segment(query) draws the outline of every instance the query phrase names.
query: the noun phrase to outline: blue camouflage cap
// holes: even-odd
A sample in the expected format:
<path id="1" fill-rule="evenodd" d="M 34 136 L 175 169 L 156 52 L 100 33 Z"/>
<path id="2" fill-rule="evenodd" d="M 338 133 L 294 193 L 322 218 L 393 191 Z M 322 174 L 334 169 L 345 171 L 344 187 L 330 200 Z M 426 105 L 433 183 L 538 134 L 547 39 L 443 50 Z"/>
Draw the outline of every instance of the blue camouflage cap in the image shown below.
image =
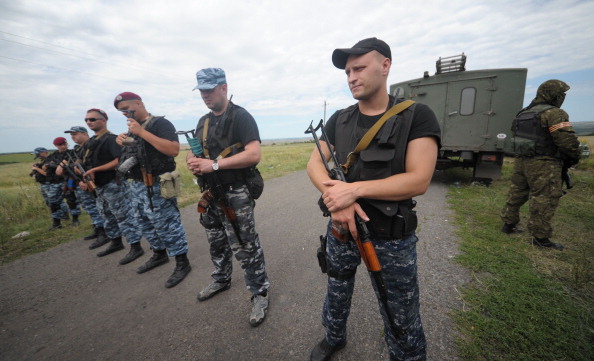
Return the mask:
<path id="1" fill-rule="evenodd" d="M 87 129 L 85 127 L 79 126 L 73 126 L 69 129 L 71 130 L 64 131 L 64 133 L 78 133 L 76 132 L 84 133 L 88 133 Z"/>
<path id="2" fill-rule="evenodd" d="M 206 69 L 199 70 L 196 74 L 197 81 L 198 85 L 192 90 L 200 89 L 198 90 L 209 90 L 214 88 L 218 85 L 227 83 L 226 81 L 225 72 L 220 68 L 204 68 Z"/>
<path id="3" fill-rule="evenodd" d="M 44 152 L 48 152 L 48 150 L 46 148 L 42 147 L 38 147 L 34 149 L 33 153 L 30 153 L 36 156 L 34 157 L 37 158 L 40 154 Z"/>

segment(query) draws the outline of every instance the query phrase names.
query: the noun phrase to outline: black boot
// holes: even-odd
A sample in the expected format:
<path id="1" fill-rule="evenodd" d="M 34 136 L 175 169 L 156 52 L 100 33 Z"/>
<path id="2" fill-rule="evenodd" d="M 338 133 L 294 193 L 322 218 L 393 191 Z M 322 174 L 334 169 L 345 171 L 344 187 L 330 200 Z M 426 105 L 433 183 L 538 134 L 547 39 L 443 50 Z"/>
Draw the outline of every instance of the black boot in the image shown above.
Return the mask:
<path id="1" fill-rule="evenodd" d="M 91 250 L 102 246 L 109 242 L 110 240 L 107 236 L 103 227 L 100 227 L 96 228 L 97 235 L 97 238 L 89 247 Z"/>
<path id="2" fill-rule="evenodd" d="M 111 242 L 107 249 L 98 253 L 97 254 L 98 257 L 102 257 L 110 254 L 116 252 L 125 248 L 122 242 L 122 236 L 111 239 Z"/>
<path id="3" fill-rule="evenodd" d="M 564 246 L 558 243 L 555 243 L 551 241 L 547 238 L 533 238 L 533 239 L 532 243 L 537 246 L 545 248 L 552 248 L 561 251 L 564 249 Z"/>
<path id="4" fill-rule="evenodd" d="M 61 221 L 59 218 L 53 218 L 53 222 L 52 227 L 51 227 L 47 230 L 51 231 L 62 228 Z"/>
<path id="5" fill-rule="evenodd" d="M 97 228 L 94 224 L 93 226 L 93 231 L 92 233 L 85 236 L 84 237 L 83 239 L 86 240 L 96 239 L 98 236 L 98 226 Z"/>
<path id="6" fill-rule="evenodd" d="M 518 228 L 517 228 L 516 224 L 506 224 L 508 223 L 504 224 L 502 228 L 501 227 L 501 232 L 508 234 L 519 233 L 523 232 L 523 230 Z"/>
<path id="7" fill-rule="evenodd" d="M 161 250 L 153 250 L 153 255 L 145 264 L 141 266 L 137 269 L 137 273 L 140 274 L 148 271 L 159 266 L 169 262 L 169 257 L 168 257 L 166 249 Z"/>
<path id="8" fill-rule="evenodd" d="M 144 251 L 139 241 L 130 245 L 130 250 L 128 254 L 122 259 L 119 262 L 120 265 L 124 265 L 131 262 L 140 257 L 144 254 Z"/>
<path id="9" fill-rule="evenodd" d="M 183 254 L 175 256 L 176 260 L 176 266 L 174 272 L 166 282 L 165 287 L 169 288 L 173 287 L 182 281 L 185 277 L 191 270 L 191 267 L 188 259 L 187 258 L 187 254 Z"/>
<path id="10" fill-rule="evenodd" d="M 79 226 L 80 224 L 79 220 L 78 219 L 78 215 L 72 215 L 72 219 L 71 224 L 73 226 Z"/>

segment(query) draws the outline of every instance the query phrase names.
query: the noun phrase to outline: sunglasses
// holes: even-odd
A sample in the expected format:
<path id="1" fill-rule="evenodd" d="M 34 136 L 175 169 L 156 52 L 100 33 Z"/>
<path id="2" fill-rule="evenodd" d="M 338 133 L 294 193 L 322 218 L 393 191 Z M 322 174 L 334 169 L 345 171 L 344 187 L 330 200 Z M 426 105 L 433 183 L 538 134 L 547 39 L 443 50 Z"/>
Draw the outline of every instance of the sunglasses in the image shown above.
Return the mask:
<path id="1" fill-rule="evenodd" d="M 85 122 L 95 122 L 95 121 L 103 119 L 104 118 L 85 118 L 85 120 L 84 118 Z"/>

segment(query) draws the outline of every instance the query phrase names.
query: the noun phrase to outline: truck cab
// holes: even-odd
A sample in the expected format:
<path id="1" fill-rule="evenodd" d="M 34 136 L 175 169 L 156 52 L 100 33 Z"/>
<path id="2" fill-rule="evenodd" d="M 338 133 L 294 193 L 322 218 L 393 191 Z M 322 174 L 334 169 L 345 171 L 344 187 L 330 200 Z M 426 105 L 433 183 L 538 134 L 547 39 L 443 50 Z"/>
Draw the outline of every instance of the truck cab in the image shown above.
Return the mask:
<path id="1" fill-rule="evenodd" d="M 504 154 L 511 139 L 511 124 L 517 112 L 522 109 L 527 72 L 525 68 L 494 69 L 465 71 L 466 56 L 462 54 L 456 56 L 439 58 L 436 63 L 436 73 L 431 76 L 426 70 L 423 77 L 397 83 L 390 86 L 390 94 L 402 99 L 410 99 L 427 105 L 434 111 L 441 128 L 442 143 L 437 166 L 439 170 L 455 166 L 473 168 L 473 179 L 489 184 L 492 180 L 500 178 Z"/>

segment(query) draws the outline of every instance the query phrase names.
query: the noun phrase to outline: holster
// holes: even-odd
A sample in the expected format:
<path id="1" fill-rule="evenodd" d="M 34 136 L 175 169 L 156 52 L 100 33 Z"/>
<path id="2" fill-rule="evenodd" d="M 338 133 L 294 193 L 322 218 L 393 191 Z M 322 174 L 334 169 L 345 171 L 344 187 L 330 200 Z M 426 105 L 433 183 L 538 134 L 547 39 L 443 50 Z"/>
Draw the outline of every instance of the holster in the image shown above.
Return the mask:
<path id="1" fill-rule="evenodd" d="M 317 250 L 317 256 L 319 265 L 321 269 L 322 273 L 327 273 L 327 264 L 326 251 L 327 237 L 322 235 L 320 235 L 320 241 L 321 245 L 320 246 Z"/>

